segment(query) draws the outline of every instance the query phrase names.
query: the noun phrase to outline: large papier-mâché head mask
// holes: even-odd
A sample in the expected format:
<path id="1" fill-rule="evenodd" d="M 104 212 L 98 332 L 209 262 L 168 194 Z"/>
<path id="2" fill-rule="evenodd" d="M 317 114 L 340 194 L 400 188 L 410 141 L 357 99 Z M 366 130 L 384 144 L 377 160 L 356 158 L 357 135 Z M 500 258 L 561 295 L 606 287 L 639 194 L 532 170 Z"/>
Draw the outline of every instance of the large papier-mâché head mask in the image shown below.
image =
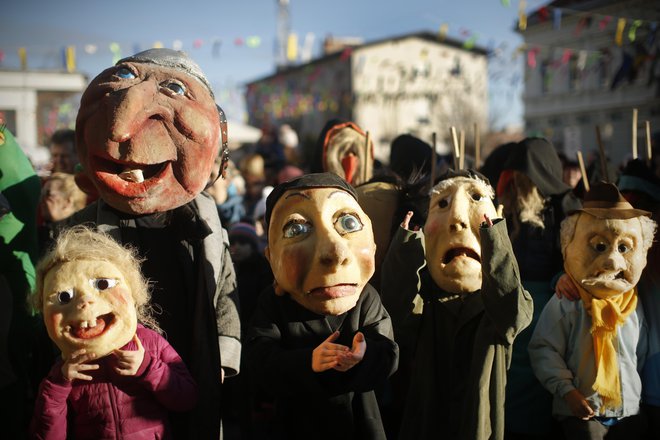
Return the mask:
<path id="1" fill-rule="evenodd" d="M 61 234 L 53 248 L 44 257 L 37 267 L 37 284 L 35 296 L 35 305 L 42 310 L 46 328 L 50 337 L 66 357 L 75 351 L 81 349 L 100 358 L 123 346 L 130 341 L 136 332 L 138 317 L 146 316 L 149 295 L 147 285 L 139 270 L 139 263 L 134 253 L 122 247 L 107 236 L 84 227 L 76 227 Z"/>
<path id="2" fill-rule="evenodd" d="M 449 170 L 432 189 L 427 219 L 423 228 L 427 266 L 434 281 L 443 291 L 459 294 L 473 292 L 480 289 L 482 280 L 481 266 L 480 227 L 484 220 L 484 213 L 492 220 L 498 216 L 492 200 L 493 191 L 485 177 L 472 170 L 453 171 Z"/>
<path id="3" fill-rule="evenodd" d="M 574 212 L 563 221 L 561 228 L 561 239 L 565 270 L 581 287 L 594 297 L 602 299 L 625 293 L 636 286 L 646 265 L 646 257 L 653 238 L 656 225 L 649 217 L 650 213 L 639 209 L 635 209 L 626 201 L 613 184 L 602 183 L 593 186 L 585 196 L 583 208 Z"/>
<path id="4" fill-rule="evenodd" d="M 102 199 L 116 209 L 129 214 L 146 214 L 174 209 L 192 200 L 206 186 L 221 144 L 226 154 L 227 133 L 226 120 L 222 111 L 215 103 L 213 94 L 208 82 L 198 66 L 182 52 L 166 49 L 151 49 L 119 61 L 116 65 L 105 70 L 94 79 L 83 94 L 76 124 L 76 139 L 79 159 L 86 177 L 93 183 Z"/>
<path id="5" fill-rule="evenodd" d="M 267 198 L 268 245 L 266 252 L 278 287 L 290 295 L 292 299 L 313 312 L 325 315 L 339 315 L 354 307 L 362 291 L 375 270 L 375 244 L 371 222 L 358 203 L 354 189 L 344 180 L 331 172 L 305 175 L 277 186 Z"/>

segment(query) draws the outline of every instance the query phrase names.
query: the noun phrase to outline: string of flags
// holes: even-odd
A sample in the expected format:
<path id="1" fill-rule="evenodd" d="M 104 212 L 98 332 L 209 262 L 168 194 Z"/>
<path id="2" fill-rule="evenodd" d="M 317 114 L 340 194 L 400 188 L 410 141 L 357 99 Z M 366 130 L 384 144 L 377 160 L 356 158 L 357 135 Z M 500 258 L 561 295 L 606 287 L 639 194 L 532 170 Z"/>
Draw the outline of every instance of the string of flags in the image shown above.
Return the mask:
<path id="1" fill-rule="evenodd" d="M 542 6 L 535 11 L 536 19 L 540 22 L 552 20 L 553 29 L 558 30 L 562 28 L 562 19 L 565 14 L 570 14 L 579 18 L 572 33 L 577 36 L 595 23 L 602 32 L 614 23 L 614 42 L 619 48 L 627 42 L 634 43 L 641 29 L 649 30 L 648 34 L 655 34 L 658 23 L 639 19 L 633 19 L 573 10 L 564 7 Z M 112 42 L 106 46 L 90 43 L 79 46 L 66 46 L 61 49 L 61 64 L 68 72 L 75 72 L 77 64 L 77 57 L 102 53 L 109 53 L 114 63 L 127 54 L 129 45 L 123 45 L 118 42 Z M 292 62 L 300 61 L 304 63 L 312 59 L 312 47 L 315 37 L 313 33 L 306 34 L 302 48 L 297 35 L 293 32 L 285 43 L 287 61 Z M 190 45 L 193 51 L 210 48 L 212 58 L 219 58 L 223 45 L 228 41 L 218 37 L 194 39 Z M 535 69 L 538 65 L 538 57 L 543 45 L 528 47 L 523 44 L 513 50 L 510 57 L 513 61 L 526 52 L 526 65 Z M 235 47 L 245 47 L 249 49 L 257 49 L 263 45 L 262 36 L 250 35 L 245 37 L 235 37 L 232 42 Z M 481 36 L 461 27 L 459 31 L 464 49 L 471 50 L 477 46 Z M 526 30 L 528 25 L 527 0 L 518 0 L 518 27 L 521 32 Z M 18 52 L 20 67 L 24 71 L 28 66 L 28 47 L 19 47 Z M 495 44 L 491 41 L 487 49 L 491 58 L 500 59 L 505 56 L 501 48 L 494 48 Z M 438 30 L 438 37 L 441 42 L 448 37 L 450 29 L 449 23 L 442 23 Z M 162 41 L 155 41 L 149 45 L 133 44 L 132 53 L 138 52 L 145 47 L 166 47 Z M 182 50 L 185 44 L 180 40 L 174 40 L 169 46 L 176 50 Z M 593 62 L 599 51 L 591 51 L 589 56 L 579 55 L 588 61 Z M 0 45 L 0 64 L 5 60 L 5 52 Z M 501 0 L 502 6 L 511 7 L 511 0 Z M 563 55 L 561 65 L 566 64 L 571 56 Z M 565 54 L 574 49 L 565 48 Z"/>

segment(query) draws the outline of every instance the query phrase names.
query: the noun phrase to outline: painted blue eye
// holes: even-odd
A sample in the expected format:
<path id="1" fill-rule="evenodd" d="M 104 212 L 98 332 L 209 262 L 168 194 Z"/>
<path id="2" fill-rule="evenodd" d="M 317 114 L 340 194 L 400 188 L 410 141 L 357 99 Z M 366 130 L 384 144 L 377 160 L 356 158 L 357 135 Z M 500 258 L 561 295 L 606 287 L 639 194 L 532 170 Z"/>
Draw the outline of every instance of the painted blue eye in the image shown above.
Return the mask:
<path id="1" fill-rule="evenodd" d="M 97 278 L 95 279 L 90 279 L 89 281 L 91 286 L 95 289 L 101 291 L 117 286 L 117 280 L 108 278 Z"/>
<path id="2" fill-rule="evenodd" d="M 59 303 L 65 305 L 71 302 L 71 301 L 74 297 L 74 293 L 72 289 L 62 291 L 57 294 L 57 299 Z"/>
<path id="3" fill-rule="evenodd" d="M 116 71 L 116 75 L 123 79 L 132 79 L 136 78 L 136 75 L 129 68 L 125 67 L 121 67 Z"/>
<path id="4" fill-rule="evenodd" d="M 342 234 L 356 232 L 363 229 L 363 225 L 360 220 L 356 215 L 350 214 L 342 214 L 338 219 L 335 224 L 339 226 L 339 232 Z"/>
<path id="5" fill-rule="evenodd" d="M 285 225 L 283 230 L 285 238 L 291 238 L 305 234 L 306 234 L 311 230 L 311 226 L 307 223 L 297 222 L 290 222 Z"/>
<path id="6" fill-rule="evenodd" d="M 178 95 L 184 95 L 186 91 L 186 88 L 181 84 L 177 82 L 167 82 L 169 83 L 164 83 L 163 86 Z"/>

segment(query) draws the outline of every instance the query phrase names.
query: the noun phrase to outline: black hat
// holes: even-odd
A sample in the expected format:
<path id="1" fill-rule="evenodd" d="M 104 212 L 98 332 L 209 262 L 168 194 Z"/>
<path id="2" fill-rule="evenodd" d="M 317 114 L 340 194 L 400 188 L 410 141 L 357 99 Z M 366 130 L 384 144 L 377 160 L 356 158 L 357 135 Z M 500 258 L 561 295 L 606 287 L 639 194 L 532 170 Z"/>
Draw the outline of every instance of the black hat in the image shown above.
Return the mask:
<path id="1" fill-rule="evenodd" d="M 269 195 L 266 200 L 266 209 L 265 218 L 266 224 L 269 224 L 272 211 L 276 203 L 286 191 L 293 189 L 320 188 L 337 188 L 348 192 L 351 196 L 357 200 L 357 195 L 355 189 L 341 177 L 333 173 L 317 173 L 307 174 L 277 185 Z"/>

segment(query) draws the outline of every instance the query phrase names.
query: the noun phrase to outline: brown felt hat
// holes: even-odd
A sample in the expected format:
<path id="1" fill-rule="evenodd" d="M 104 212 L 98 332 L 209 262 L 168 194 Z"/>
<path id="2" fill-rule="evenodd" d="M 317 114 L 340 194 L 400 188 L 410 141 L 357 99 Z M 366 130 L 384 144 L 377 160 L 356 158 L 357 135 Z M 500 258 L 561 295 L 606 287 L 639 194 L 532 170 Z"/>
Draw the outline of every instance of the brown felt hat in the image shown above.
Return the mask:
<path id="1" fill-rule="evenodd" d="M 624 198 L 615 185 L 611 183 L 602 182 L 591 186 L 591 189 L 585 194 L 581 209 L 575 210 L 568 214 L 584 212 L 600 219 L 628 219 L 641 216 L 651 216 L 650 212 L 640 209 L 636 209 Z"/>

